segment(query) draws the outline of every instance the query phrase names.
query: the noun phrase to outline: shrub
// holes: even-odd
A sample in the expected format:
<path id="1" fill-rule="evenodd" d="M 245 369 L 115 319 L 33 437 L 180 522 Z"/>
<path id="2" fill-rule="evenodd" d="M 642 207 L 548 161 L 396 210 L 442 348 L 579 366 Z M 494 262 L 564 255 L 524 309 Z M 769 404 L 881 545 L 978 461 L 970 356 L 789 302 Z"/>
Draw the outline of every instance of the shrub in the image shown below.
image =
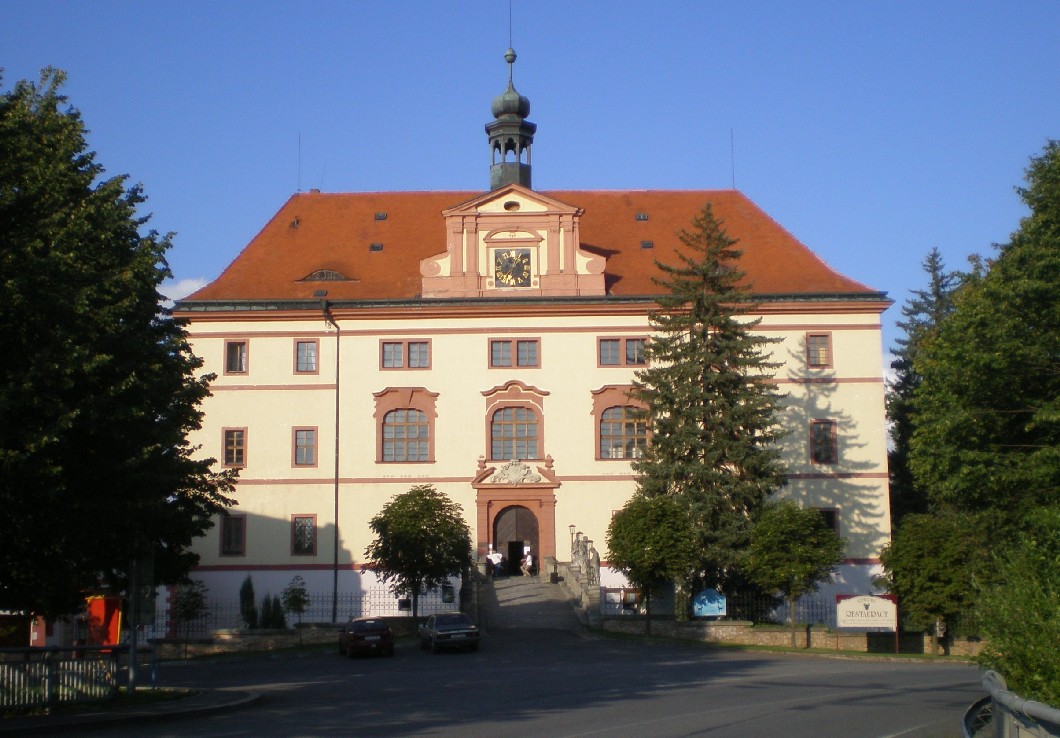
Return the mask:
<path id="1" fill-rule="evenodd" d="M 1000 673 L 1013 691 L 1023 698 L 1040 701 L 1055 707 L 1060 706 L 1060 619 L 1057 615 L 1060 611 L 1060 507 L 1040 510 L 1034 529 L 998 559 L 998 577 L 988 586 L 982 587 L 978 603 L 979 619 L 986 644 L 979 657 L 981 664 Z"/>

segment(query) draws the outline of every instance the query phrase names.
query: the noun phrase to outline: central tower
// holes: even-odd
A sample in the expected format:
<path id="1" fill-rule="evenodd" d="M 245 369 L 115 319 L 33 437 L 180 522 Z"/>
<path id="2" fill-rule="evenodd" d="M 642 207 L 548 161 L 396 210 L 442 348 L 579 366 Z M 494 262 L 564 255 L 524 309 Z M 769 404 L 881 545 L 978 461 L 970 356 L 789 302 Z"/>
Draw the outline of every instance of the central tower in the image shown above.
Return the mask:
<path id="1" fill-rule="evenodd" d="M 485 125 L 491 150 L 490 191 L 510 184 L 518 184 L 531 189 L 531 149 L 537 125 L 526 120 L 530 110 L 529 100 L 516 91 L 513 84 L 513 65 L 518 55 L 511 47 L 505 53 L 509 74 L 507 90 L 492 101 L 492 113 L 495 120 Z"/>

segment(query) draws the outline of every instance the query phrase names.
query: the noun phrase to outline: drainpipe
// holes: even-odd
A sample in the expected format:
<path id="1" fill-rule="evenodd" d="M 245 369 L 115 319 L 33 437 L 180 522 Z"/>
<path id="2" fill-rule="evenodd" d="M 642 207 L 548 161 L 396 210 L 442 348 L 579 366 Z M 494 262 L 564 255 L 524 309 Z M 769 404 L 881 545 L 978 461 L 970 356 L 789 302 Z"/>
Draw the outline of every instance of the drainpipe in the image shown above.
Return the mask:
<path id="1" fill-rule="evenodd" d="M 332 612 L 332 622 L 337 623 L 337 605 L 339 558 L 339 503 L 340 435 L 340 343 L 341 329 L 332 314 L 327 300 L 322 298 L 321 305 L 322 312 L 326 322 L 335 328 L 336 334 L 335 359 L 334 444 L 334 475 L 333 484 L 334 510 L 333 573 Z"/>

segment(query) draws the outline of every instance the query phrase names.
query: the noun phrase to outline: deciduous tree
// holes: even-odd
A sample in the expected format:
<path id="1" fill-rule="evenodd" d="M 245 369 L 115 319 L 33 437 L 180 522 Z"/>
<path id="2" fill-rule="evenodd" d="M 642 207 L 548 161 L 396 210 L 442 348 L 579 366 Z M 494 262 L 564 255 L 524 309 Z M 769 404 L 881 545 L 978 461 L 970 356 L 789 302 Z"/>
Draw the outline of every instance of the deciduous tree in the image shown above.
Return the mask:
<path id="1" fill-rule="evenodd" d="M 672 496 L 648 497 L 637 493 L 613 516 L 607 532 L 608 559 L 611 566 L 621 571 L 634 586 L 640 589 L 645 601 L 647 618 L 646 635 L 651 633 L 651 604 L 653 596 L 662 587 L 674 582 L 682 583 L 688 581 L 699 562 L 698 531 L 693 527 L 684 498 Z"/>
<path id="2" fill-rule="evenodd" d="M 365 550 L 365 558 L 383 582 L 388 582 L 395 593 L 411 596 L 414 618 L 418 616 L 418 599 L 423 592 L 435 589 L 448 582 L 450 577 L 465 575 L 472 563 L 470 530 L 464 520 L 460 506 L 430 485 L 416 485 L 407 492 L 393 497 L 368 524 L 376 537 Z"/>
<path id="3" fill-rule="evenodd" d="M 159 286 L 170 274 L 165 258 L 171 237 L 143 230 L 148 218 L 137 213 L 145 198 L 139 185 L 127 187 L 125 176 L 105 177 L 103 168 L 87 148 L 84 124 L 60 92 L 64 74 L 47 69 L 36 84 L 24 80 L 0 95 L 0 343 L 8 359 L 0 367 L 0 567 L 0 610 L 55 615 L 76 611 L 85 591 L 107 583 L 124 587 L 131 561 L 153 559 L 156 581 L 175 584 L 198 559 L 188 548 L 229 501 L 234 475 L 212 471 L 213 459 L 197 457 L 186 436 L 200 427 L 200 401 L 208 395 L 209 376 L 194 376 L 202 362 L 190 352 L 183 327 L 160 306 Z"/>
<path id="4" fill-rule="evenodd" d="M 931 628 L 934 653 L 939 653 L 939 640 L 955 617 L 970 610 L 974 601 L 975 579 L 985 560 L 985 543 L 979 523 L 967 514 L 946 510 L 935 514 L 914 514 L 906 516 L 891 542 L 883 548 L 880 557 L 885 573 L 877 582 L 896 596 L 904 621 L 917 628 Z"/>
<path id="5" fill-rule="evenodd" d="M 791 643 L 793 649 L 797 643 L 796 603 L 800 597 L 816 590 L 818 585 L 832 574 L 843 559 L 844 542 L 827 523 L 818 510 L 800 507 L 791 500 L 783 500 L 766 505 L 755 524 L 745 567 L 753 581 L 767 591 L 783 593 L 788 602 L 792 628 Z"/>
<path id="6" fill-rule="evenodd" d="M 998 557 L 998 575 L 979 593 L 978 616 L 985 645 L 979 657 L 980 664 L 1002 673 L 1011 689 L 1024 698 L 1041 701 L 1060 708 L 1060 617 L 1056 617 L 1060 610 L 1060 508 L 1041 509 L 1032 526 L 1015 546 Z"/>
<path id="7" fill-rule="evenodd" d="M 923 378 L 914 396 L 915 426 L 910 445 L 910 465 L 916 482 L 930 492 L 934 504 L 974 513 L 991 512 L 985 518 L 1000 538 L 999 526 L 1020 530 L 1039 508 L 1060 504 L 1060 142 L 1053 141 L 1031 162 L 1026 174 L 1027 187 L 1017 190 L 1030 209 L 1008 244 L 999 247 L 996 258 L 968 278 L 968 282 L 956 293 L 954 311 L 939 325 L 937 337 L 925 344 L 914 359 L 914 370 Z"/>

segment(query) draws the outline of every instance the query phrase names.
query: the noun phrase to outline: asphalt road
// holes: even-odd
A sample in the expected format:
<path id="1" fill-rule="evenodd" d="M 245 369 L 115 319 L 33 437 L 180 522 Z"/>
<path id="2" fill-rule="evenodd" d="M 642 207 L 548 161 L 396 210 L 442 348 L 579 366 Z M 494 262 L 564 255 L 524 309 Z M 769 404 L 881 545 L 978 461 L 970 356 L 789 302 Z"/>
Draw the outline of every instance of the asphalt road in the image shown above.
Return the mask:
<path id="1" fill-rule="evenodd" d="M 160 685 L 244 689 L 263 693 L 262 701 L 237 711 L 152 725 L 107 727 L 108 736 L 469 736 L 782 736 L 786 738 L 941 738 L 960 736 L 960 720 L 968 706 L 982 695 L 977 669 L 971 665 L 872 661 L 747 653 L 686 644 L 663 644 L 578 636 L 570 632 L 512 631 L 486 635 L 477 653 L 428 654 L 412 642 L 400 642 L 395 658 L 371 657 L 349 660 L 334 653 L 239 657 L 161 667 Z"/>

